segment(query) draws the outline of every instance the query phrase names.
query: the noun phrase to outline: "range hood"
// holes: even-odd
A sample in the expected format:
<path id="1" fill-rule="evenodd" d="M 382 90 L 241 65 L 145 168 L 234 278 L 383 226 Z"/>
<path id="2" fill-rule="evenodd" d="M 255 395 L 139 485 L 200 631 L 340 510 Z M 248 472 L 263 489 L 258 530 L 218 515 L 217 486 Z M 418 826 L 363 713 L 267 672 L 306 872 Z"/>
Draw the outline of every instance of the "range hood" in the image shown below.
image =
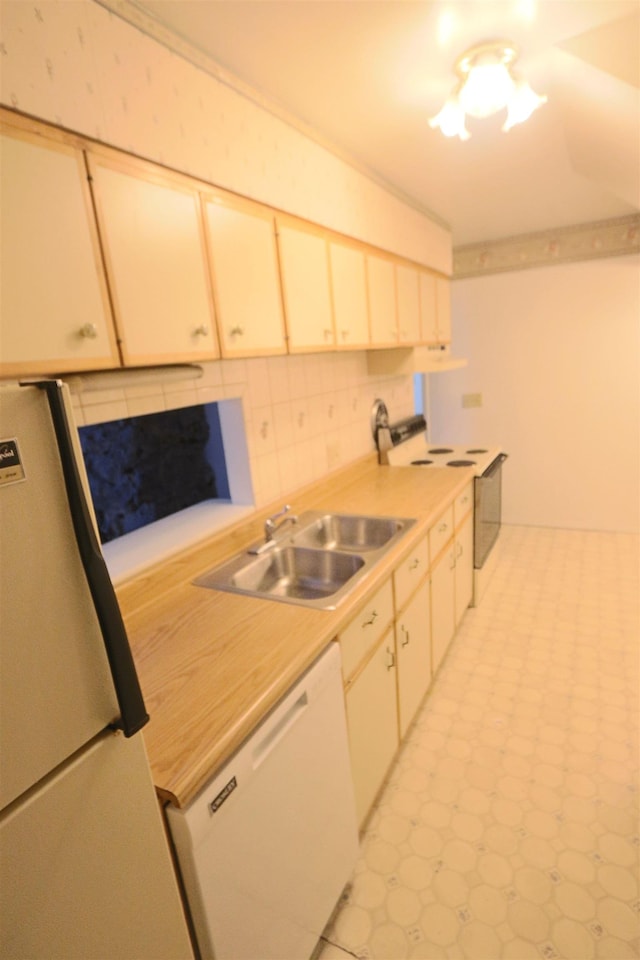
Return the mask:
<path id="1" fill-rule="evenodd" d="M 368 373 L 373 374 L 408 375 L 416 373 L 430 373 L 452 370 L 467 366 L 468 360 L 461 358 L 456 358 L 452 356 L 448 345 L 402 347 L 367 351 Z"/>

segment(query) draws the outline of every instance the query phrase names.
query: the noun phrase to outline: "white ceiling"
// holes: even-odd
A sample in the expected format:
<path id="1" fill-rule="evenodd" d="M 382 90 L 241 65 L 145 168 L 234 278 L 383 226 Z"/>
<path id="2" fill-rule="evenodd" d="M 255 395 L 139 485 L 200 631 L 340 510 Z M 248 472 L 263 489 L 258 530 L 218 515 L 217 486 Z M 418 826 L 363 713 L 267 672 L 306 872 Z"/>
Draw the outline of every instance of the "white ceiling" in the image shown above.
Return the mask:
<path id="1" fill-rule="evenodd" d="M 640 210 L 640 0 L 315 0 L 134 0 L 135 4 L 312 129 L 421 208 L 431 211 L 451 228 L 457 245 L 626 215 Z M 446 139 L 426 121 L 438 111 L 455 82 L 453 63 L 468 46 L 495 37 L 506 37 L 520 46 L 519 68 L 537 92 L 548 95 L 548 101 L 528 122 L 502 134 L 503 117 L 468 121 L 471 140 Z"/>

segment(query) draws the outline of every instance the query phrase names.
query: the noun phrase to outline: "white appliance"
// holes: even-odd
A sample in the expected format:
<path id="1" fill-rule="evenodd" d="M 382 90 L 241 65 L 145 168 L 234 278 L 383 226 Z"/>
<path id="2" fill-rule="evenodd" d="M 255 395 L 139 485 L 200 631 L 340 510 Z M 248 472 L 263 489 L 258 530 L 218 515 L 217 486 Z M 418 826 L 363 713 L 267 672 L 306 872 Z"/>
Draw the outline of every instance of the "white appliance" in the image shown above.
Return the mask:
<path id="1" fill-rule="evenodd" d="M 50 379 L 35 385 L 0 385 L 0 949 L 2 959 L 57 960 L 189 960 L 193 952 L 141 735 L 147 716 L 117 601 L 100 551 L 86 497 L 79 447 L 64 385 Z"/>
<path id="2" fill-rule="evenodd" d="M 311 955 L 353 869 L 358 852 L 358 831 L 350 769 L 339 648 L 334 642 L 269 714 L 254 734 L 186 809 L 168 807 L 168 818 L 203 960 L 304 960 Z"/>
<path id="3" fill-rule="evenodd" d="M 474 560 L 472 606 L 476 606 L 484 593 L 497 564 L 498 554 L 496 547 L 501 526 L 502 482 L 502 466 L 508 457 L 500 448 L 475 444 L 458 445 L 430 442 L 426 434 L 426 421 L 422 415 L 408 417 L 394 424 L 389 423 L 387 407 L 382 400 L 376 400 L 372 408 L 371 419 L 372 432 L 378 449 L 380 463 L 386 466 L 425 469 L 448 469 L 467 468 L 474 472 Z"/>

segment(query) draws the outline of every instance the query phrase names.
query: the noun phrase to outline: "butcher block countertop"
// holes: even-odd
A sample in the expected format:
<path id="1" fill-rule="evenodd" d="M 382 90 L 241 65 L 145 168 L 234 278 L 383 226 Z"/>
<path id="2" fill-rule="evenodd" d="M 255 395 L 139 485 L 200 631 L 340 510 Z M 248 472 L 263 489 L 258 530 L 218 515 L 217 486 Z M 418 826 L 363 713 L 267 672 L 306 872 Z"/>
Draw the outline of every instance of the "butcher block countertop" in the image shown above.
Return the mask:
<path id="1" fill-rule="evenodd" d="M 190 583 L 196 577 L 262 537 L 264 520 L 283 506 L 280 501 L 119 586 L 117 591 L 151 721 L 143 730 L 155 786 L 160 797 L 184 808 L 288 689 L 355 614 L 372 592 L 381 584 L 473 476 L 470 468 L 417 470 L 379 466 L 373 454 L 289 496 L 293 514 L 313 509 L 360 514 L 417 518 L 417 522 L 333 612 L 206 589 Z"/>

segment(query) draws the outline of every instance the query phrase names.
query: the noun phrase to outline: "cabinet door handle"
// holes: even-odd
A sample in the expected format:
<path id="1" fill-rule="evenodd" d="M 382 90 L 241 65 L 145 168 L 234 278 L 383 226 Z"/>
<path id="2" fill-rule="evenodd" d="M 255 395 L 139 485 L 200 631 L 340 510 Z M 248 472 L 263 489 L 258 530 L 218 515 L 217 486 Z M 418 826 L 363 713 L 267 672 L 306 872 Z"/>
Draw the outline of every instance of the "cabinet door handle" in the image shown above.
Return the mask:
<path id="1" fill-rule="evenodd" d="M 454 551 L 451 551 L 450 556 L 449 554 L 450 560 L 449 569 L 452 570 L 456 567 L 456 559 Z"/>
<path id="2" fill-rule="evenodd" d="M 83 325 L 79 330 L 79 336 L 85 339 L 96 339 L 98 336 L 98 331 L 97 326 L 93 323 L 90 322 Z"/>
<path id="3" fill-rule="evenodd" d="M 343 341 L 346 341 L 349 335 L 349 330 L 344 328 L 341 332 L 341 334 Z"/>
<path id="4" fill-rule="evenodd" d="M 208 336 L 209 332 L 209 328 L 203 324 L 195 328 L 193 332 L 194 336 Z"/>
<path id="5" fill-rule="evenodd" d="M 409 644 L 410 640 L 410 634 L 407 628 L 401 623 L 401 629 L 403 633 L 405 638 L 401 642 L 401 646 L 405 647 Z"/>
<path id="6" fill-rule="evenodd" d="M 374 624 L 378 616 L 377 612 L 375 609 L 371 611 L 370 618 L 362 622 L 362 627 L 366 627 Z"/>
<path id="7" fill-rule="evenodd" d="M 409 570 L 414 570 L 418 567 L 420 563 L 420 559 L 416 557 L 413 560 L 409 566 Z"/>
<path id="8" fill-rule="evenodd" d="M 333 330 L 329 328 L 325 328 L 323 332 L 325 342 L 326 342 L 333 339 Z"/>
<path id="9" fill-rule="evenodd" d="M 387 670 L 393 669 L 395 665 L 395 655 L 393 651 L 387 646 L 386 651 L 388 656 L 387 663 Z"/>
<path id="10" fill-rule="evenodd" d="M 463 548 L 461 543 L 457 543 L 456 548 L 456 557 L 459 558 L 463 553 Z"/>
<path id="11" fill-rule="evenodd" d="M 445 532 L 448 528 L 448 523 L 446 522 L 442 522 L 438 528 L 438 532 L 441 533 Z"/>
<path id="12" fill-rule="evenodd" d="M 242 326 L 238 325 L 232 328 L 231 327 L 230 334 L 232 336 L 243 336 L 244 334 L 244 329 Z"/>

